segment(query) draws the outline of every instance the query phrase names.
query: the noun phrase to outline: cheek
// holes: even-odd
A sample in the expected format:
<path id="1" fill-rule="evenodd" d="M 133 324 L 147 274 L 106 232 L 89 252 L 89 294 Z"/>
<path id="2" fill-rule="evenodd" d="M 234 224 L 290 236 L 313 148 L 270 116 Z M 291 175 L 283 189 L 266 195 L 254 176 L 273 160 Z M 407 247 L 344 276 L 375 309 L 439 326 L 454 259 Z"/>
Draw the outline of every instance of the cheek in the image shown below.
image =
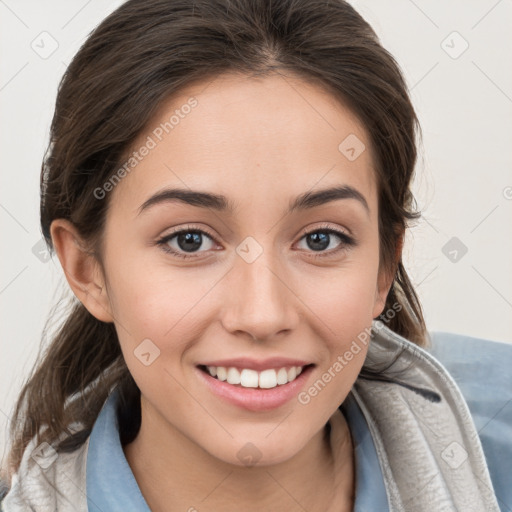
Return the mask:
<path id="1" fill-rule="evenodd" d="M 362 329 L 371 323 L 376 296 L 378 268 L 378 259 L 371 254 L 366 256 L 362 253 L 356 257 L 349 259 L 337 268 L 328 268 L 321 271 L 309 272 L 301 276 L 300 283 L 301 297 L 306 305 L 328 326 L 334 331 L 336 335 L 345 338 L 348 333 L 354 333 L 354 330 Z"/>
<path id="2" fill-rule="evenodd" d="M 330 287 L 329 292 L 321 297 L 317 297 L 318 304 L 315 308 L 323 326 L 322 336 L 329 350 L 331 362 L 348 350 L 353 352 L 355 362 L 350 366 L 355 367 L 363 363 L 358 359 L 364 358 L 366 347 L 366 335 L 371 327 L 372 321 L 373 306 L 375 297 L 375 283 L 370 280 L 365 281 L 360 279 L 347 279 L 338 283 L 334 282 Z M 352 356 L 348 355 L 348 360 L 352 360 Z M 359 347 L 353 345 L 354 340 Z M 363 340 L 362 344 L 357 340 Z"/>
<path id="3" fill-rule="evenodd" d="M 378 269 L 378 258 L 370 250 L 367 254 L 359 253 L 358 257 L 348 261 L 337 270 L 329 269 L 322 275 L 318 274 L 303 279 L 301 298 L 316 315 L 317 334 L 324 342 L 328 355 L 324 370 L 326 381 L 331 379 L 338 384 L 331 387 L 332 393 L 338 393 L 343 398 L 357 376 L 365 358 L 370 337 L 376 293 Z M 333 375 L 339 377 L 334 379 Z"/>
<path id="4" fill-rule="evenodd" d="M 353 282 L 346 280 L 337 287 L 333 285 L 329 294 L 324 297 L 317 307 L 321 321 L 317 322 L 318 328 L 318 335 L 323 341 L 323 347 L 326 357 L 322 359 L 322 363 L 317 380 L 299 398 L 299 402 L 305 404 L 317 402 L 315 406 L 321 409 L 331 410 L 332 406 L 343 402 L 354 383 L 364 363 L 370 341 L 372 320 L 372 309 L 374 294 L 374 289 L 371 282 L 363 283 L 359 280 Z"/>
<path id="5" fill-rule="evenodd" d="M 214 277 L 211 272 L 204 269 L 181 269 L 166 263 L 164 252 L 160 248 L 144 246 L 142 242 L 127 233 L 116 230 L 109 246 L 107 272 L 108 277 L 109 297 L 115 319 L 120 326 L 125 327 L 123 336 L 133 338 L 132 342 L 146 338 L 160 339 L 185 317 L 192 306 L 198 303 L 214 284 Z"/>
<path id="6" fill-rule="evenodd" d="M 181 337 L 185 329 L 190 337 L 191 320 L 197 314 L 196 310 L 201 309 L 200 304 L 208 294 L 214 283 L 209 279 L 200 279 L 189 276 L 185 273 L 181 274 L 175 270 L 157 275 L 153 273 L 144 273 L 123 282 L 119 282 L 115 292 L 114 307 L 116 319 L 119 323 L 125 326 L 133 340 L 148 338 L 159 340 Z"/>
<path id="7" fill-rule="evenodd" d="M 159 263 L 137 262 L 136 258 L 132 256 L 113 268 L 109 282 L 111 289 L 109 293 L 112 303 L 117 333 L 126 363 L 136 381 L 143 387 L 143 382 L 169 378 L 164 369 L 170 371 L 174 374 L 181 363 L 187 348 L 200 338 L 214 308 L 209 302 L 215 285 L 223 274 L 203 270 L 180 269 Z M 146 370 L 144 359 L 155 360 L 150 366 L 151 371 Z M 141 355 L 149 352 L 150 356 L 141 359 Z"/>

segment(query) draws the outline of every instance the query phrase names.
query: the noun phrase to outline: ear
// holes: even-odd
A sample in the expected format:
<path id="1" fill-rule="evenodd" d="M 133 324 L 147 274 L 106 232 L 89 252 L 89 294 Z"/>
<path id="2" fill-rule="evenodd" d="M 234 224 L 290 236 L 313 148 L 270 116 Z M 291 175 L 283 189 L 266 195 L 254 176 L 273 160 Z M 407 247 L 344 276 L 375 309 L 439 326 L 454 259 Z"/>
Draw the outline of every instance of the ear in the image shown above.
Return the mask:
<path id="1" fill-rule="evenodd" d="M 68 282 L 75 295 L 92 315 L 102 322 L 113 322 L 111 307 L 106 290 L 104 277 L 100 264 L 94 255 L 87 250 L 86 246 L 72 223 L 65 219 L 57 219 L 51 222 L 50 231 L 53 244 Z"/>
<path id="2" fill-rule="evenodd" d="M 378 281 L 377 286 L 373 314 L 374 319 L 384 312 L 387 296 L 393 284 L 395 273 L 394 271 L 399 263 L 401 257 L 403 245 L 404 233 L 402 232 L 398 239 L 395 254 L 395 261 L 393 267 L 393 271 L 387 271 L 383 269 L 379 269 Z"/>

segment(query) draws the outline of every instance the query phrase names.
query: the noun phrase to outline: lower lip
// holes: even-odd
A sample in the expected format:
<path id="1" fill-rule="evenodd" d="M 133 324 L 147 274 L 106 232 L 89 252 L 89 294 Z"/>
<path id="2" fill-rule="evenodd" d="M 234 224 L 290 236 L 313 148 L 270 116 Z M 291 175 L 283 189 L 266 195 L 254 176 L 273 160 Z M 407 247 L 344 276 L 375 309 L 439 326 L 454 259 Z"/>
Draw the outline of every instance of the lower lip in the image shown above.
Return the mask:
<path id="1" fill-rule="evenodd" d="M 201 378 L 213 393 L 230 403 L 244 409 L 252 411 L 266 411 L 278 408 L 297 396 L 313 368 L 313 366 L 307 366 L 294 381 L 268 389 L 252 388 L 247 388 L 239 386 L 235 386 L 223 381 L 218 380 L 199 368 L 195 368 L 199 373 Z"/>

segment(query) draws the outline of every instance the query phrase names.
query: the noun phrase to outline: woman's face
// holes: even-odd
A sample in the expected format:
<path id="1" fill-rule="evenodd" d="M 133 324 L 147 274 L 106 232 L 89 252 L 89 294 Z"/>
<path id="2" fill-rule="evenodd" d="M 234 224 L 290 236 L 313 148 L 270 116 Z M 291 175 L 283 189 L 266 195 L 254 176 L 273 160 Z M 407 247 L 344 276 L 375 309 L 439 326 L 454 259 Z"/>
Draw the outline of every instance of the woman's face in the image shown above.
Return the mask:
<path id="1" fill-rule="evenodd" d="M 257 79 L 226 74 L 211 81 L 193 85 L 163 105 L 131 149 L 136 151 L 117 184 L 104 187 L 111 195 L 105 230 L 103 257 L 109 313 L 114 321 L 126 363 L 142 393 L 143 420 L 159 437 L 176 433 L 225 462 L 242 465 L 251 459 L 265 465 L 291 459 L 319 432 L 349 392 L 363 363 L 367 347 L 360 336 L 382 310 L 390 282 L 380 275 L 377 190 L 368 136 L 353 114 L 320 88 L 297 78 L 275 76 Z M 239 375 L 245 385 L 225 383 L 206 373 L 204 365 L 239 369 L 226 372 L 233 383 Z M 334 188 L 342 192 L 314 200 L 318 192 Z M 305 367 L 295 381 L 292 366 Z M 216 368 L 219 378 L 225 370 Z"/>

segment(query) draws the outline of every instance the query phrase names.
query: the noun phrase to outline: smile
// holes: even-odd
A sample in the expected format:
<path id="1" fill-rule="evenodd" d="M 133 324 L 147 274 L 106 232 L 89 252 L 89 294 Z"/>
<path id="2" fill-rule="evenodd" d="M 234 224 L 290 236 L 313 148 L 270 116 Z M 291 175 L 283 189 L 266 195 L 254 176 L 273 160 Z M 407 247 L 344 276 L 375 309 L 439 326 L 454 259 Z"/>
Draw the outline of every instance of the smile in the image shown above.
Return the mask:
<path id="1" fill-rule="evenodd" d="M 308 364 L 303 366 L 282 366 L 278 368 L 270 368 L 258 370 L 232 366 L 198 365 L 196 369 L 199 378 L 213 395 L 228 403 L 237 407 L 256 412 L 268 411 L 282 406 L 294 399 L 305 386 L 316 364 Z"/>
<path id="2" fill-rule="evenodd" d="M 268 369 L 260 371 L 245 368 L 241 369 L 233 367 L 213 366 L 202 366 L 203 371 L 207 371 L 213 377 L 221 381 L 224 381 L 232 385 L 237 385 L 241 387 L 250 388 L 270 389 L 293 382 L 301 373 L 304 367 L 300 366 L 282 367 L 278 369 Z"/>

